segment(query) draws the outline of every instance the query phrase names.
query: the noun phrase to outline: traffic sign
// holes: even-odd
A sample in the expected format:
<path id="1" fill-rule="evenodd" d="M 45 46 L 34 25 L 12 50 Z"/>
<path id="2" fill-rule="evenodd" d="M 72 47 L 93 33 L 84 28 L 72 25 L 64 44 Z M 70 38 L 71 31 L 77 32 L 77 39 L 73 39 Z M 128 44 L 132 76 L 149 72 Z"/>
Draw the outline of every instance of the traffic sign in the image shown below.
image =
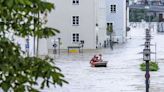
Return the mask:
<path id="1" fill-rule="evenodd" d="M 145 76 L 146 79 L 149 79 L 150 78 L 150 74 L 148 73 L 146 73 Z"/>
<path id="2" fill-rule="evenodd" d="M 29 44 L 25 44 L 25 47 L 28 48 L 29 48 Z"/>

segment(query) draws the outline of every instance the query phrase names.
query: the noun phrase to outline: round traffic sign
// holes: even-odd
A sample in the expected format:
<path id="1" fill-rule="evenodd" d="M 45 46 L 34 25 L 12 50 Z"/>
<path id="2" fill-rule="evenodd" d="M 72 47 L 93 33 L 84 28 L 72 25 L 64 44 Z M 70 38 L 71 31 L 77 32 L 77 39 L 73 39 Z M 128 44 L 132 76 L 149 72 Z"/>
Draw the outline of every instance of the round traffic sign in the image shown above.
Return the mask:
<path id="1" fill-rule="evenodd" d="M 150 74 L 148 73 L 146 73 L 145 76 L 145 78 L 149 79 L 150 78 Z"/>

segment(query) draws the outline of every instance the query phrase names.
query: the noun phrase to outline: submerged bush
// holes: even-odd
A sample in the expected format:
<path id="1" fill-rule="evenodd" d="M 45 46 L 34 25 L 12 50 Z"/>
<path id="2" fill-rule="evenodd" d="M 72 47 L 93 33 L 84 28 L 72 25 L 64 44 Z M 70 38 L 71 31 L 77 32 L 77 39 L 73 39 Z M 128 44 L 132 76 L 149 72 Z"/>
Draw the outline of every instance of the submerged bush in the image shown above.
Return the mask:
<path id="1" fill-rule="evenodd" d="M 158 64 L 155 62 L 151 62 L 153 61 L 149 62 L 149 70 L 152 71 L 158 71 L 159 69 Z M 143 63 L 141 65 L 140 63 L 140 68 L 142 71 L 146 71 L 146 65 L 147 64 Z"/>

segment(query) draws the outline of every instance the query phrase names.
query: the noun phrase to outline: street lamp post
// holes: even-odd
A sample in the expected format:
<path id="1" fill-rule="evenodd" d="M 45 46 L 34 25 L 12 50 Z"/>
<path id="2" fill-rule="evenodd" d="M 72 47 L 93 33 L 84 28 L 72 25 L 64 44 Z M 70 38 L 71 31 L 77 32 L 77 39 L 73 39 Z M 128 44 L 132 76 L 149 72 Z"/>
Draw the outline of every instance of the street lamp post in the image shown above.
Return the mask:
<path id="1" fill-rule="evenodd" d="M 150 42 L 151 38 L 150 29 L 146 29 L 146 36 L 145 49 L 143 49 L 143 60 L 145 61 L 146 65 L 146 72 L 145 76 L 146 80 L 145 82 L 146 86 L 146 92 L 149 92 L 149 80 L 150 76 L 149 71 L 149 62 L 151 58 L 151 53 L 150 46 Z"/>
<path id="2" fill-rule="evenodd" d="M 149 72 L 149 68 L 150 54 L 151 54 L 150 49 L 144 49 L 143 52 L 143 59 L 146 63 L 146 75 L 145 73 L 146 82 L 145 80 L 146 86 L 146 92 L 149 92 L 149 80 L 150 76 Z"/>
<path id="3" fill-rule="evenodd" d="M 82 53 L 83 53 L 84 41 L 85 40 L 81 40 L 80 43 L 82 49 Z"/>
<path id="4" fill-rule="evenodd" d="M 146 42 L 150 42 L 151 38 L 150 34 L 149 36 L 148 34 L 145 39 L 146 39 Z"/>
<path id="5" fill-rule="evenodd" d="M 56 49 L 57 45 L 55 39 L 54 40 L 53 46 L 54 48 L 54 52 L 53 50 L 54 54 L 57 54 L 57 50 Z"/>
<path id="6" fill-rule="evenodd" d="M 145 49 L 150 49 L 150 42 L 147 42 L 146 40 L 145 45 Z"/>
<path id="7" fill-rule="evenodd" d="M 155 42 L 155 61 L 157 64 L 157 47 L 156 49 L 157 46 Z"/>
<path id="8" fill-rule="evenodd" d="M 150 30 L 148 29 L 146 29 L 146 35 L 149 35 L 150 34 Z"/>
<path id="9" fill-rule="evenodd" d="M 29 40 L 29 35 L 28 38 L 26 40 L 25 49 L 26 47 L 27 57 L 29 57 L 29 45 L 30 47 Z"/>
<path id="10" fill-rule="evenodd" d="M 60 47 L 61 41 L 60 43 L 61 39 L 59 36 L 58 41 L 58 53 L 60 56 Z"/>
<path id="11" fill-rule="evenodd" d="M 146 39 L 145 37 L 146 41 L 146 42 L 150 42 L 151 39 L 150 30 L 146 29 L 146 37 L 145 35 Z"/>

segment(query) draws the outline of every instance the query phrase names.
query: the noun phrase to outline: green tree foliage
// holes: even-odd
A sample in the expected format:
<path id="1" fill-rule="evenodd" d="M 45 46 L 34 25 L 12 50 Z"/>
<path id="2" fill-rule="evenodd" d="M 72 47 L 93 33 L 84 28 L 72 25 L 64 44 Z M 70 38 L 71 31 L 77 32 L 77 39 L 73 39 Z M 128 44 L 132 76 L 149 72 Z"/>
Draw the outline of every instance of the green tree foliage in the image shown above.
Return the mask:
<path id="1" fill-rule="evenodd" d="M 43 37 L 47 37 L 50 36 L 55 35 L 55 32 L 60 32 L 57 30 L 52 28 L 46 27 L 42 27 L 43 23 L 42 24 L 41 19 L 37 16 L 40 12 L 42 14 L 48 11 L 52 11 L 50 10 L 54 8 L 54 5 L 50 3 L 39 0 L 1 0 L 0 3 L 0 16 L 1 20 L 0 25 L 1 31 L 5 31 L 9 29 L 14 31 L 15 34 L 20 36 L 24 37 L 28 35 L 33 36 L 38 36 L 39 38 Z M 7 27 L 6 29 L 4 28 L 5 26 Z"/>
<path id="2" fill-rule="evenodd" d="M 108 25 L 106 29 L 107 31 L 107 35 L 108 35 L 112 34 L 113 30 L 113 26 L 112 25 Z"/>
<path id="3" fill-rule="evenodd" d="M 146 13 L 145 10 L 139 9 L 130 9 L 129 13 L 130 11 L 129 16 L 130 22 L 141 22 L 142 19 L 146 19 L 145 18 Z"/>
<path id="4" fill-rule="evenodd" d="M 108 30 L 111 34 L 113 31 L 113 26 L 111 24 Z"/>
<path id="5" fill-rule="evenodd" d="M 32 36 L 36 36 L 39 38 L 47 38 L 47 37 L 55 35 L 59 31 L 53 28 L 43 26 L 44 23 L 40 20 L 42 18 L 35 16 L 39 14 L 43 14 L 46 12 L 50 12 L 53 8 L 54 10 L 54 5 L 51 3 L 40 0 L 0 0 L 0 66 L 1 64 L 0 71 L 0 85 L 1 89 L 5 92 L 11 91 L 18 92 L 38 92 L 38 90 L 33 86 L 38 85 L 39 85 L 41 89 L 46 88 L 44 87 L 49 87 L 49 85 L 58 85 L 62 86 L 64 82 L 65 83 L 69 83 L 63 79 L 65 75 L 61 74 L 61 70 L 57 67 L 56 67 L 51 58 L 47 57 L 45 59 L 41 59 L 37 57 L 26 57 L 22 56 L 23 51 L 21 51 L 19 46 L 18 46 L 7 38 L 6 39 L 6 34 L 11 32 L 11 31 L 16 35 L 21 37 Z M 38 84 L 38 80 L 40 81 Z"/>
<path id="6" fill-rule="evenodd" d="M 159 69 L 158 64 L 155 62 L 149 62 L 149 70 L 152 71 L 158 71 Z M 147 64 L 143 63 L 141 65 L 140 63 L 140 68 L 142 71 L 146 71 L 146 65 Z"/>
<path id="7" fill-rule="evenodd" d="M 148 13 L 150 13 L 143 9 L 130 9 L 129 14 L 129 18 L 130 22 L 141 22 L 142 18 L 143 19 L 148 22 L 150 21 L 153 22 L 158 22 L 158 16 L 157 18 L 156 14 L 152 14 L 150 17 Z"/>

